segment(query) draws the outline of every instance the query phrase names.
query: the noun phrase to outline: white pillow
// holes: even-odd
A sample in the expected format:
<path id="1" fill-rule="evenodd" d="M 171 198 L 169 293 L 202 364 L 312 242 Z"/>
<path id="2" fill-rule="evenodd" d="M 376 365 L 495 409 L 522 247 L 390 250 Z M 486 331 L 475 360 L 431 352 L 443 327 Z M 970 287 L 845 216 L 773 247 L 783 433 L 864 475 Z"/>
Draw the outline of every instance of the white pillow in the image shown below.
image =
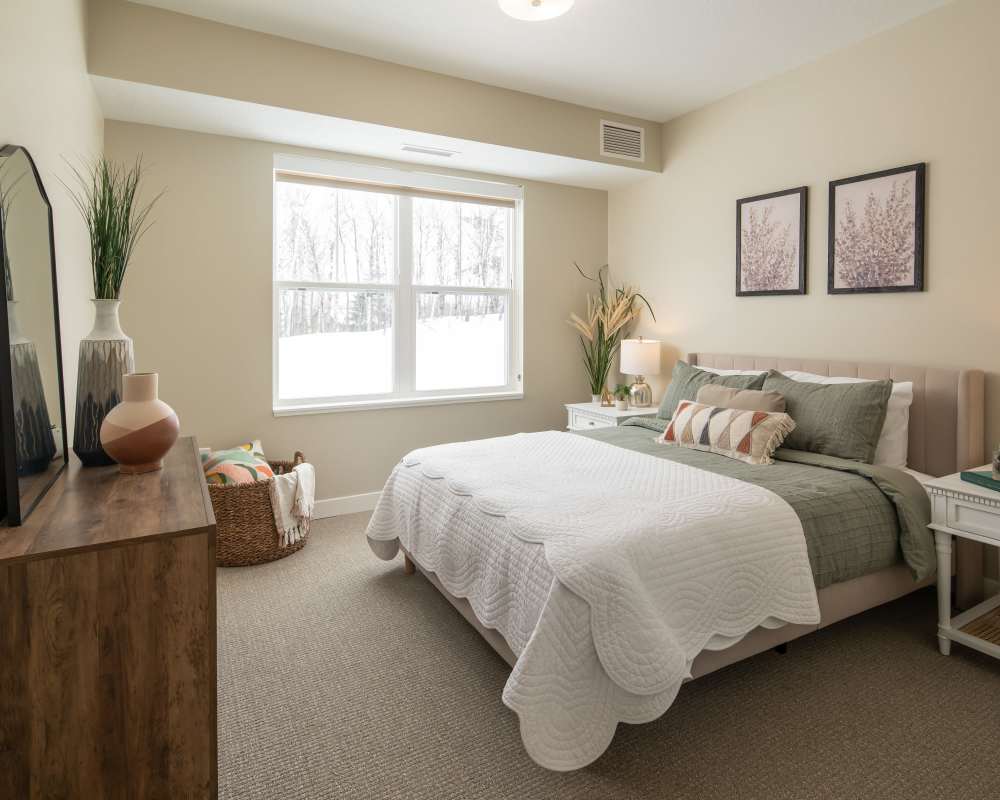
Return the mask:
<path id="1" fill-rule="evenodd" d="M 704 367 L 697 365 L 691 365 L 696 368 L 708 372 L 719 375 L 761 375 L 768 371 L 766 370 L 749 370 L 721 369 Z"/>
<path id="2" fill-rule="evenodd" d="M 892 390 L 887 406 L 886 418 L 878 441 L 873 464 L 905 469 L 907 465 L 909 408 L 913 400 L 913 383 L 893 381 Z M 823 376 L 811 373 L 791 370 L 781 372 L 790 379 L 806 383 L 835 384 L 872 382 L 872 379 Z"/>

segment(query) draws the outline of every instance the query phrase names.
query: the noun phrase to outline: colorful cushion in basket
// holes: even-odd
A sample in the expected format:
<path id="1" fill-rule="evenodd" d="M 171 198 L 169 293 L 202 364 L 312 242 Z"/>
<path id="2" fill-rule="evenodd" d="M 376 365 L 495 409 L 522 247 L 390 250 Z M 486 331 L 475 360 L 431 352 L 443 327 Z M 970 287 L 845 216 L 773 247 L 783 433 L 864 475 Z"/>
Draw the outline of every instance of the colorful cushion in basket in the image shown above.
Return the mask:
<path id="1" fill-rule="evenodd" d="M 249 483 L 274 477 L 273 470 L 264 458 L 260 442 L 256 441 L 226 450 L 215 451 L 203 456 L 203 467 L 207 483 L 217 485 L 232 485 Z"/>

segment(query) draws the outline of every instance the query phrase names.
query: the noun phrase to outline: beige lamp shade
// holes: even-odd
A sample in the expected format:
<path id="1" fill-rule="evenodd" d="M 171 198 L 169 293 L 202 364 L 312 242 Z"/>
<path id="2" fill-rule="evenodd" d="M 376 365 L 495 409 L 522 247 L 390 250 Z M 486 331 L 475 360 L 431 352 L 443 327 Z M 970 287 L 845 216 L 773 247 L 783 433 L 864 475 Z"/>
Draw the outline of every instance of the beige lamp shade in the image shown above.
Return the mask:
<path id="1" fill-rule="evenodd" d="M 660 341 L 641 339 L 624 339 L 621 344 L 620 363 L 620 371 L 625 374 L 646 376 L 660 374 Z"/>

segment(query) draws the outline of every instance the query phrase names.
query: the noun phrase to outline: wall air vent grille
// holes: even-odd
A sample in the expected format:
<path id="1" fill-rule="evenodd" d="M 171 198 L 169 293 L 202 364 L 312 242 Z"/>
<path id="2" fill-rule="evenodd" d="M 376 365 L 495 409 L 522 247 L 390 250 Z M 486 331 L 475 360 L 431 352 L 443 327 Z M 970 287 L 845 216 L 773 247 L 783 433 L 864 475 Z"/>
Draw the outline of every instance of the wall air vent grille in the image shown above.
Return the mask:
<path id="1" fill-rule="evenodd" d="M 601 120 L 600 125 L 600 152 L 602 156 L 618 158 L 636 161 L 644 161 L 644 130 L 638 127 L 622 123 Z"/>

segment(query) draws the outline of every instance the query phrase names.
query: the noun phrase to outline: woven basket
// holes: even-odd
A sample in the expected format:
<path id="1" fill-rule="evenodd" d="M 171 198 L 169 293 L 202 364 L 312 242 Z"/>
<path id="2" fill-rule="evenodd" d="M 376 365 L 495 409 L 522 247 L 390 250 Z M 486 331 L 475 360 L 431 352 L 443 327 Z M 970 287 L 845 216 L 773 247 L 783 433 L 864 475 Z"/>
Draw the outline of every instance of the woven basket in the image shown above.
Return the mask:
<path id="1" fill-rule="evenodd" d="M 306 521 L 303 536 L 298 542 L 284 547 L 279 547 L 279 537 L 271 503 L 268 479 L 245 484 L 227 485 L 208 484 L 208 488 L 216 519 L 216 561 L 219 566 L 246 566 L 263 563 L 283 558 L 303 548 L 308 538 L 310 522 Z M 293 460 L 267 460 L 276 475 L 291 471 L 296 465 L 304 462 L 303 453 L 296 452 Z"/>

